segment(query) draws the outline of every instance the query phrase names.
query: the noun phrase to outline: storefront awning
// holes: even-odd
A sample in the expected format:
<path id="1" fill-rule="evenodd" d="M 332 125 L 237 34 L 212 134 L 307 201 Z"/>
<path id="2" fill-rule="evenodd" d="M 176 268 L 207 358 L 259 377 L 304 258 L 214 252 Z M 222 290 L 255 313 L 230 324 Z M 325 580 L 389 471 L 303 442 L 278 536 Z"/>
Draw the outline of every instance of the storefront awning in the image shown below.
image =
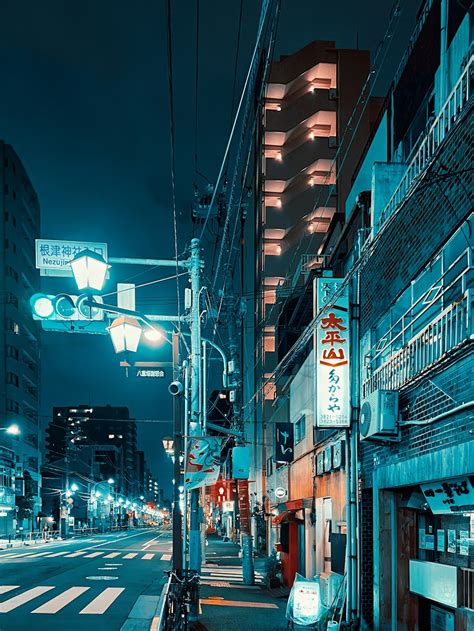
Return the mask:
<path id="1" fill-rule="evenodd" d="M 273 525 L 278 525 L 287 520 L 288 515 L 288 511 L 285 511 L 281 513 L 274 517 L 273 521 Z"/>

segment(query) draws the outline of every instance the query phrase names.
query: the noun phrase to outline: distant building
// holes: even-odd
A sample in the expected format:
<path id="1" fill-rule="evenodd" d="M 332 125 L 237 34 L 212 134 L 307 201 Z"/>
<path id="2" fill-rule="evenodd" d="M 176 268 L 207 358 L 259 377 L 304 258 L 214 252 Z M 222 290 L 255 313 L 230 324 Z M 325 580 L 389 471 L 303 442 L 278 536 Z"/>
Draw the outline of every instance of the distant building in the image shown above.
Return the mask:
<path id="1" fill-rule="evenodd" d="M 137 486 L 137 497 L 145 496 L 146 486 L 145 488 L 146 481 L 145 476 L 146 472 L 145 455 L 143 451 L 139 450 L 136 453 L 136 460 L 137 470 L 136 474 Z"/>
<path id="2" fill-rule="evenodd" d="M 40 208 L 37 196 L 23 165 L 12 147 L 0 140 L 0 291 L 1 295 L 0 324 L 0 414 L 2 428 L 16 422 L 22 433 L 15 437 L 9 437 L 4 431 L 0 431 L 0 493 L 0 535 L 14 532 L 15 527 L 34 528 L 41 507 L 40 494 L 40 441 L 38 411 L 38 391 L 40 379 L 39 330 L 35 322 L 31 320 L 29 303 L 30 297 L 39 290 L 39 276 L 35 268 L 35 240 L 40 234 Z M 17 488 L 18 524 L 15 519 L 15 504 L 14 483 L 15 475 Z"/>

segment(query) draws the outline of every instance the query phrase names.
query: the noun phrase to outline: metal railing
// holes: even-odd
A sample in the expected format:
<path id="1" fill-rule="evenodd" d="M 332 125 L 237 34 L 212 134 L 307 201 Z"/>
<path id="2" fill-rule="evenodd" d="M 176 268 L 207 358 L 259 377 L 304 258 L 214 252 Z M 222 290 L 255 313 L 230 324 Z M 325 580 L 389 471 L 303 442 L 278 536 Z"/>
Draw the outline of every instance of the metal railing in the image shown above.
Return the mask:
<path id="1" fill-rule="evenodd" d="M 283 298 L 289 296 L 297 286 L 301 278 L 306 282 L 312 269 L 318 266 L 323 266 L 326 259 L 326 255 L 320 256 L 312 254 L 306 254 L 301 256 L 297 266 L 293 275 L 285 278 L 276 288 L 277 298 Z"/>
<path id="2" fill-rule="evenodd" d="M 456 123 L 471 97 L 471 71 L 473 67 L 474 59 L 474 54 L 470 59 L 438 115 L 424 137 L 418 145 L 404 175 L 392 196 L 380 215 L 377 230 L 393 215 L 404 200 L 420 176 L 426 169 L 431 162 L 434 155 L 448 133 Z"/>
<path id="3" fill-rule="evenodd" d="M 472 304 L 474 297 L 473 291 L 467 290 L 459 302 L 453 302 L 405 345 L 389 357 L 363 384 L 363 395 L 367 396 L 377 389 L 392 389 L 397 390 L 442 359 L 449 352 L 469 340 L 472 332 Z"/>

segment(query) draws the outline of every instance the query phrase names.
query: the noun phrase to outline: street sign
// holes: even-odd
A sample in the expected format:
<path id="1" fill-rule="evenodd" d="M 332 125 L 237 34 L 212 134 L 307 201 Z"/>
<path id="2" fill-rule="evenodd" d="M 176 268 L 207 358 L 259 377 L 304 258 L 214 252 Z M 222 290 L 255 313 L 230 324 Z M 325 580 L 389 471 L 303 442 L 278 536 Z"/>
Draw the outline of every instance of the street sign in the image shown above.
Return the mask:
<path id="1" fill-rule="evenodd" d="M 280 499 L 284 498 L 287 494 L 287 492 L 285 488 L 281 487 L 277 487 L 275 490 L 275 494 L 276 498 Z"/>
<path id="2" fill-rule="evenodd" d="M 85 242 L 44 239 L 36 239 L 35 243 L 36 263 L 36 268 L 40 270 L 40 275 L 45 276 L 73 276 L 72 270 L 69 265 L 72 258 L 82 251 L 88 249 L 102 256 L 106 262 L 108 260 L 107 247 L 107 243 Z"/>
<path id="3" fill-rule="evenodd" d="M 275 462 L 286 462 L 288 463 L 293 461 L 294 453 L 294 427 L 293 423 L 275 423 L 275 441 L 274 458 Z"/>
<path id="4" fill-rule="evenodd" d="M 162 369 L 160 369 L 140 368 L 136 370 L 136 377 L 153 378 L 165 378 L 166 376 L 166 372 Z"/>

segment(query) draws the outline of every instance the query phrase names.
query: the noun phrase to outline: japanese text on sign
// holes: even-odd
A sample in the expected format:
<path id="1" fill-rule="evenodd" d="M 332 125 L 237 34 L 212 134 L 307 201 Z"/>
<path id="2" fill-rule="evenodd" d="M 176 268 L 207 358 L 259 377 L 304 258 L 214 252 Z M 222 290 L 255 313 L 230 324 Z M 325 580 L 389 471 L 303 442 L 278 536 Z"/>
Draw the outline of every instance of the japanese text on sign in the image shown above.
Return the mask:
<path id="1" fill-rule="evenodd" d="M 292 462 L 294 454 L 294 427 L 292 423 L 275 423 L 275 446 L 274 457 L 276 462 Z"/>
<path id="2" fill-rule="evenodd" d="M 422 490 L 431 510 L 435 514 L 444 514 L 462 510 L 465 507 L 474 505 L 474 488 L 468 476 L 463 478 L 456 478 L 421 486 Z"/>
<path id="3" fill-rule="evenodd" d="M 334 299 L 334 295 L 340 288 L 343 279 L 325 278 L 319 278 L 317 282 L 318 299 L 317 304 L 319 311 L 327 305 L 331 305 L 325 312 L 317 326 L 316 347 L 317 397 L 318 404 L 317 427 L 348 427 L 350 423 L 349 368 L 349 311 L 348 290 L 346 286 L 341 295 Z"/>
<path id="4" fill-rule="evenodd" d="M 107 261 L 107 243 L 98 243 L 43 239 L 37 239 L 35 243 L 36 245 L 36 268 L 41 270 L 41 273 L 48 275 L 72 276 L 72 271 L 69 265 L 70 261 L 79 253 L 87 249 L 95 252 L 101 256 Z"/>

